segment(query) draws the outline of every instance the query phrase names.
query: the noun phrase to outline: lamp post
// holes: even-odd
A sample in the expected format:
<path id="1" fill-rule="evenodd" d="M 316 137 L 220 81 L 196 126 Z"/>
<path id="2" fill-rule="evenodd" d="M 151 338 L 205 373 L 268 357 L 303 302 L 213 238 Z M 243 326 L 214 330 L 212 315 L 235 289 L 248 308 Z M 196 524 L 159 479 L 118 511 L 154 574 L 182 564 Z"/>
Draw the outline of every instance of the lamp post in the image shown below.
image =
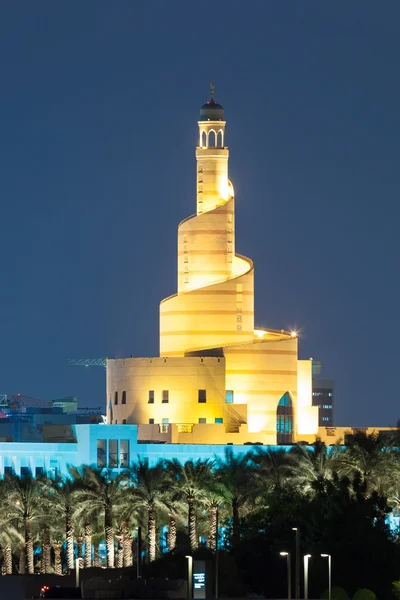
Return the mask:
<path id="1" fill-rule="evenodd" d="M 219 535 L 218 531 L 219 523 L 219 514 L 218 505 L 216 508 L 216 534 L 215 557 L 215 600 L 219 600 L 219 558 L 218 553 Z"/>
<path id="2" fill-rule="evenodd" d="M 187 563 L 188 571 L 188 579 L 187 592 L 187 596 L 188 600 L 192 600 L 193 594 L 193 557 L 189 555 L 186 555 L 185 558 L 187 558 L 188 564 Z"/>
<path id="3" fill-rule="evenodd" d="M 331 575 L 331 555 L 329 554 L 321 554 L 321 557 L 328 558 L 328 600 L 331 600 Z"/>
<path id="4" fill-rule="evenodd" d="M 291 529 L 296 532 L 296 552 L 295 575 L 295 600 L 299 600 L 300 596 L 300 530 L 296 526 Z"/>
<path id="5" fill-rule="evenodd" d="M 282 556 L 286 556 L 287 560 L 287 596 L 288 600 L 291 600 L 291 556 L 289 552 L 280 552 L 281 557 Z"/>
<path id="6" fill-rule="evenodd" d="M 305 556 L 304 554 L 304 600 L 308 600 L 308 565 L 309 559 L 311 556 L 310 554 L 306 554 Z"/>

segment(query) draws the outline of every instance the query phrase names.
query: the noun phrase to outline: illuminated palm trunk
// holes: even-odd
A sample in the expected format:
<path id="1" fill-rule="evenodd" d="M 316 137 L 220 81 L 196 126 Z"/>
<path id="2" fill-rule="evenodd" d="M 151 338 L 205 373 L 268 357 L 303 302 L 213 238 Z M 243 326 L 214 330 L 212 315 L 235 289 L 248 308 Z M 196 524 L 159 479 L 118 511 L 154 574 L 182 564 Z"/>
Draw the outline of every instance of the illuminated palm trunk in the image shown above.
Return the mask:
<path id="1" fill-rule="evenodd" d="M 176 521 L 173 514 L 172 516 L 171 512 L 169 515 L 169 527 L 167 535 L 167 541 L 168 551 L 171 552 L 175 550 L 176 544 Z"/>
<path id="2" fill-rule="evenodd" d="M 89 569 L 92 565 L 92 556 L 91 558 L 92 550 L 92 528 L 90 523 L 85 523 L 84 528 L 85 555 L 84 556 L 84 567 Z"/>
<path id="3" fill-rule="evenodd" d="M 149 562 L 153 562 L 156 557 L 156 518 L 154 505 L 150 505 L 148 509 L 148 552 Z"/>
<path id="4" fill-rule="evenodd" d="M 99 545 L 98 544 L 94 544 L 93 553 L 93 566 L 96 567 L 100 567 L 99 547 Z"/>
<path id="5" fill-rule="evenodd" d="M 195 507 L 195 499 L 191 497 L 188 500 L 188 521 L 189 533 L 190 547 L 192 552 L 197 549 L 198 545 L 197 534 L 197 525 Z"/>
<path id="6" fill-rule="evenodd" d="M 28 574 L 34 574 L 34 564 L 33 545 L 33 541 L 31 527 L 31 520 L 26 518 L 25 529 L 25 547 L 27 559 L 27 566 Z"/>
<path id="7" fill-rule="evenodd" d="M 46 527 L 43 532 L 42 545 L 42 554 L 41 569 L 42 573 L 47 574 L 51 573 L 51 546 L 49 529 Z"/>
<path id="8" fill-rule="evenodd" d="M 208 545 L 210 550 L 215 551 L 217 542 L 217 505 L 211 504 L 210 508 L 209 523 L 209 534 Z"/>
<path id="9" fill-rule="evenodd" d="M 82 535 L 80 533 L 77 537 L 78 553 L 78 557 L 80 560 L 83 556 L 83 543 L 84 539 Z"/>
<path id="10" fill-rule="evenodd" d="M 123 566 L 128 567 L 132 566 L 132 540 L 127 522 L 124 521 L 122 524 L 123 542 Z"/>
<path id="11" fill-rule="evenodd" d="M 124 543 L 123 534 L 117 536 L 117 548 L 116 567 L 118 568 L 122 568 L 123 566 L 124 552 Z"/>
<path id="12" fill-rule="evenodd" d="M 58 541 L 53 542 L 54 556 L 54 573 L 57 575 L 62 575 L 62 564 L 61 557 L 62 543 Z"/>
<path id="13" fill-rule="evenodd" d="M 66 513 L 66 543 L 67 565 L 67 569 L 74 569 L 74 547 L 73 530 L 72 523 L 71 510 L 68 506 Z"/>
<path id="14" fill-rule="evenodd" d="M 19 549 L 19 574 L 25 574 L 26 570 L 26 562 L 25 545 L 21 545 Z"/>
<path id="15" fill-rule="evenodd" d="M 12 549 L 10 544 L 6 544 L 4 548 L 4 571 L 5 575 L 11 575 L 12 573 Z"/>
<path id="16" fill-rule="evenodd" d="M 112 523 L 112 513 L 110 507 L 106 507 L 105 512 L 105 534 L 106 540 L 107 562 L 107 568 L 114 568 L 115 564 L 114 555 L 114 531 Z"/>
<path id="17" fill-rule="evenodd" d="M 240 540 L 240 523 L 239 508 L 239 504 L 237 498 L 234 498 L 232 502 L 232 546 L 235 547 L 237 546 Z"/>

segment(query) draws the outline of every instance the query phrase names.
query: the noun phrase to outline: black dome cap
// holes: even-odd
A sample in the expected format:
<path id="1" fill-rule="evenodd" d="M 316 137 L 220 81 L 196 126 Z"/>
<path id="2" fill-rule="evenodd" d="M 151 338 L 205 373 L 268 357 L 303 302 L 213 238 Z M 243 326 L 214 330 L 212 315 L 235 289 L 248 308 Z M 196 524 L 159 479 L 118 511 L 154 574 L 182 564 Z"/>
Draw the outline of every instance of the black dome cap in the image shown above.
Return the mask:
<path id="1" fill-rule="evenodd" d="M 215 102 L 212 97 L 208 102 L 202 105 L 200 109 L 200 121 L 224 121 L 224 108 L 219 104 Z"/>

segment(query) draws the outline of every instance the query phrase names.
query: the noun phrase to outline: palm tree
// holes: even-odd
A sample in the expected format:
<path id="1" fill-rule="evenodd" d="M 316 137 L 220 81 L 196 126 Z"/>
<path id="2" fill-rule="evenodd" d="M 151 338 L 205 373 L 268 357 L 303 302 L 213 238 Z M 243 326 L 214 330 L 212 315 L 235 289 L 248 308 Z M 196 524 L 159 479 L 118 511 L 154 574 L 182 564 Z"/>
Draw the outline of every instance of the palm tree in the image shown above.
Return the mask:
<path id="1" fill-rule="evenodd" d="M 315 491 L 324 488 L 326 484 L 341 467 L 341 462 L 342 448 L 340 443 L 328 448 L 321 440 L 317 439 L 315 443 L 310 446 L 299 445 L 294 447 L 289 454 L 289 459 L 292 459 L 289 469 L 292 481 L 297 487 L 305 492 Z"/>
<path id="2" fill-rule="evenodd" d="M 226 448 L 224 458 L 216 457 L 216 463 L 215 480 L 220 484 L 225 502 L 231 507 L 232 517 L 232 545 L 236 547 L 240 539 L 240 521 L 241 515 L 247 506 L 252 496 L 254 496 L 255 472 L 253 464 L 253 455 L 251 452 L 235 456 L 231 448 Z"/>
<path id="3" fill-rule="evenodd" d="M 137 463 L 131 467 L 131 479 L 133 486 L 131 489 L 132 497 L 137 507 L 141 507 L 145 509 L 147 513 L 148 530 L 147 541 L 149 562 L 153 562 L 156 557 L 156 517 L 157 509 L 163 506 L 163 493 L 165 486 L 165 465 L 164 461 L 160 461 L 152 467 L 149 466 L 148 458 L 144 459 L 139 459 Z"/>
<path id="4" fill-rule="evenodd" d="M 118 506 L 127 501 L 126 487 L 121 483 L 126 483 L 127 477 L 125 472 L 114 477 L 111 471 L 84 465 L 78 468 L 74 467 L 70 467 L 70 472 L 74 479 L 76 488 L 75 493 L 76 502 L 81 505 L 81 509 L 87 512 L 88 517 L 99 512 L 103 515 L 104 521 L 104 528 L 107 553 L 107 567 L 114 568 L 115 564 L 114 547 L 114 520 L 113 515 Z"/>
<path id="5" fill-rule="evenodd" d="M 73 479 L 61 476 L 57 476 L 53 479 L 43 479 L 44 500 L 46 504 L 46 513 L 51 512 L 57 518 L 63 519 L 65 523 L 66 559 L 68 569 L 74 569 L 74 541 L 73 518 L 74 507 L 76 506 L 74 493 L 76 487 Z"/>
<path id="6" fill-rule="evenodd" d="M 368 435 L 362 432 L 358 432 L 353 436 L 351 441 L 347 446 L 341 457 L 340 461 L 343 473 L 351 477 L 355 474 L 358 474 L 364 482 L 366 487 L 366 493 L 369 497 L 374 491 L 386 495 L 390 493 L 389 488 L 393 479 L 393 472 L 397 469 L 398 463 L 397 451 L 378 434 L 373 433 Z"/>
<path id="7" fill-rule="evenodd" d="M 203 500 L 205 495 L 205 491 L 211 478 L 213 462 L 208 459 L 204 460 L 199 459 L 195 461 L 188 460 L 182 465 L 176 458 L 166 462 L 169 482 L 173 487 L 173 492 L 172 499 L 175 501 L 185 499 L 187 504 L 188 512 L 188 525 L 190 545 L 192 553 L 198 546 L 197 531 L 197 525 L 196 502 Z"/>
<path id="8" fill-rule="evenodd" d="M 20 477 L 13 473 L 5 475 L 5 487 L 7 495 L 7 510 L 9 510 L 14 520 L 21 523 L 24 535 L 24 544 L 20 548 L 20 570 L 25 573 L 25 554 L 29 574 L 34 574 L 33 535 L 33 524 L 42 514 L 41 489 L 41 481 L 33 478 L 31 473 Z"/>

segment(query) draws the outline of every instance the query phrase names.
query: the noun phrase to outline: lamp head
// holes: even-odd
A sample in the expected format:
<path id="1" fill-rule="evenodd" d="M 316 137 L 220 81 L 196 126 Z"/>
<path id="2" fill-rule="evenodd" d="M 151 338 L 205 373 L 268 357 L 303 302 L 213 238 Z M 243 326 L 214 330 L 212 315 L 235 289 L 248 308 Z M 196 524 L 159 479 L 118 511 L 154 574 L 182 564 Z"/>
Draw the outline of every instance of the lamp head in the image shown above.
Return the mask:
<path id="1" fill-rule="evenodd" d="M 287 552 L 280 552 L 280 555 L 283 556 L 288 556 L 289 553 Z"/>
<path id="2" fill-rule="evenodd" d="M 321 557 L 328 557 L 331 555 L 327 554 L 321 554 Z"/>

